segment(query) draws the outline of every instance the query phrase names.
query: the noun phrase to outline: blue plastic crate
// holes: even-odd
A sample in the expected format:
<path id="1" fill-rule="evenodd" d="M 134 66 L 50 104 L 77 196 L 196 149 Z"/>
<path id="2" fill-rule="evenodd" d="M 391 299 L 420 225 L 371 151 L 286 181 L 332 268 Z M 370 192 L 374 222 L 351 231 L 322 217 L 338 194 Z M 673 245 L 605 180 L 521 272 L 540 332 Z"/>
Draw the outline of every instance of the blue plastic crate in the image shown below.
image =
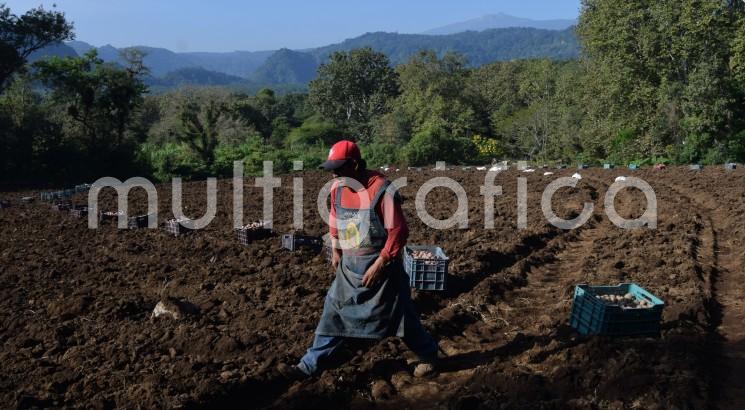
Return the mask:
<path id="1" fill-rule="evenodd" d="M 318 237 L 302 235 L 292 234 L 283 234 L 281 240 L 282 247 L 291 251 L 297 250 L 302 247 L 309 248 L 318 251 L 323 247 L 324 243 L 322 238 Z"/>
<path id="2" fill-rule="evenodd" d="M 629 163 L 628 168 L 630 170 L 637 170 L 639 168 L 638 164 L 632 164 L 634 163 L 630 164 Z"/>
<path id="3" fill-rule="evenodd" d="M 570 325 L 583 335 L 627 336 L 636 335 L 645 335 L 654 336 L 659 335 L 664 302 L 643 288 L 633 283 L 627 283 L 614 286 L 593 286 L 582 284 L 576 286 L 570 319 Z M 651 303 L 653 307 L 634 309 L 608 304 L 596 296 L 601 295 L 624 295 L 630 292 L 637 300 L 645 300 Z"/>
<path id="4" fill-rule="evenodd" d="M 441 248 L 432 246 L 406 246 L 404 249 L 404 268 L 410 279 L 410 286 L 415 289 L 421 290 L 442 291 L 446 290 L 448 269 L 449 260 Z M 436 257 L 433 259 L 419 259 L 412 256 L 412 251 L 423 251 L 421 250 L 432 252 Z"/>

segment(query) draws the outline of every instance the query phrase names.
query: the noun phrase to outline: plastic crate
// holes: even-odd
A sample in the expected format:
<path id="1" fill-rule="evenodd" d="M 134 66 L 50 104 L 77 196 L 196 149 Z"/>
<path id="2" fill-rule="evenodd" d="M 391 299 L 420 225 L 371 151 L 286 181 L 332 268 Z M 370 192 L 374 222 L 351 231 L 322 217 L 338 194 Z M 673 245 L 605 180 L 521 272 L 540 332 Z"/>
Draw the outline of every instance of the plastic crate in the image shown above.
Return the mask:
<path id="1" fill-rule="evenodd" d="M 309 248 L 317 251 L 321 249 L 324 244 L 323 239 L 318 237 L 301 235 L 293 234 L 282 234 L 281 241 L 282 247 L 291 251 L 294 251 L 302 247 Z"/>
<path id="2" fill-rule="evenodd" d="M 41 192 L 40 195 L 40 199 L 43 201 L 48 202 L 52 202 L 63 198 L 62 191 L 51 191 L 49 192 Z"/>
<path id="3" fill-rule="evenodd" d="M 635 170 L 639 169 L 639 168 L 638 164 L 632 164 L 634 163 L 628 165 L 628 167 L 629 170 Z"/>
<path id="4" fill-rule="evenodd" d="M 236 228 L 235 231 L 236 237 L 239 242 L 244 245 L 247 245 L 253 241 L 256 240 L 264 239 L 272 235 L 272 230 L 265 228 Z"/>
<path id="5" fill-rule="evenodd" d="M 99 218 L 99 222 L 105 222 L 109 221 L 118 222 L 118 218 L 120 214 L 112 212 L 107 212 L 101 211 L 100 210 L 98 220 Z"/>
<path id="6" fill-rule="evenodd" d="M 147 228 L 148 226 L 149 215 L 138 215 L 140 216 L 129 217 L 127 225 L 128 229 L 140 229 Z"/>
<path id="7" fill-rule="evenodd" d="M 614 165 L 609 163 L 605 163 L 603 166 L 603 168 L 607 170 L 609 169 L 613 169 L 614 167 Z"/>
<path id="8" fill-rule="evenodd" d="M 693 165 L 689 165 L 689 170 L 698 171 L 702 170 L 703 167 L 701 165 L 697 164 L 691 164 Z"/>
<path id="9" fill-rule="evenodd" d="M 421 290 L 442 291 L 446 290 L 448 269 L 449 260 L 441 248 L 432 246 L 406 246 L 404 249 L 404 268 L 410 279 L 410 286 L 415 289 Z M 422 250 L 431 252 L 437 257 L 433 259 L 418 259 L 413 257 L 411 253 L 414 251 L 422 251 Z"/>
<path id="10" fill-rule="evenodd" d="M 167 233 L 176 237 L 186 235 L 194 231 L 193 222 L 192 220 L 187 219 L 179 222 L 175 220 L 169 220 L 164 223 L 164 229 Z"/>
<path id="11" fill-rule="evenodd" d="M 28 204 L 33 203 L 34 199 L 33 197 L 23 197 L 19 200 L 24 204 Z"/>
<path id="12" fill-rule="evenodd" d="M 737 169 L 737 164 L 735 163 L 729 163 L 725 164 L 725 169 L 729 170 L 733 170 Z"/>
<path id="13" fill-rule="evenodd" d="M 11 206 L 10 202 L 6 200 L 0 200 L 0 209 L 4 209 L 12 207 Z"/>
<path id="14" fill-rule="evenodd" d="M 77 185 L 75 186 L 74 191 L 75 193 L 86 192 L 90 190 L 91 185 L 89 184 L 80 184 L 82 185 Z"/>
<path id="15" fill-rule="evenodd" d="M 84 218 L 88 216 L 88 208 L 85 206 L 73 206 L 71 210 L 70 211 L 70 215 L 75 218 L 80 218 L 80 219 Z"/>
<path id="16" fill-rule="evenodd" d="M 589 165 L 585 164 L 578 164 L 577 169 L 581 170 L 588 169 L 589 167 Z"/>
<path id="17" fill-rule="evenodd" d="M 637 335 L 658 336 L 660 331 L 660 325 L 664 302 L 643 288 L 633 283 L 626 283 L 613 286 L 592 286 L 584 284 L 576 285 L 570 320 L 570 325 L 583 335 L 628 336 Z M 639 300 L 645 300 L 652 303 L 652 308 L 624 308 L 620 306 L 608 304 L 596 296 L 599 295 L 623 295 L 630 293 Z"/>
<path id="18" fill-rule="evenodd" d="M 72 205 L 73 204 L 61 202 L 63 203 L 56 203 L 52 205 L 52 210 L 60 212 L 64 211 L 68 211 L 72 209 Z"/>

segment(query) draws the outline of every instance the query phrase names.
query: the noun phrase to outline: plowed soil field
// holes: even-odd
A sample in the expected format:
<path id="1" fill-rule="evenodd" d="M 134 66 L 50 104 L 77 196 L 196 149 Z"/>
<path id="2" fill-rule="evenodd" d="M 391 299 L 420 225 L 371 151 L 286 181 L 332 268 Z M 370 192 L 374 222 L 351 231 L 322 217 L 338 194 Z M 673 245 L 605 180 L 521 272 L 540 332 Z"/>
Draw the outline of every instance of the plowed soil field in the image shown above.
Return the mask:
<path id="1" fill-rule="evenodd" d="M 504 193 L 495 198 L 495 228 L 484 229 L 484 172 L 458 170 L 391 173 L 390 178 L 408 177 L 408 185 L 401 190 L 410 231 L 409 244 L 439 245 L 450 258 L 448 288 L 444 293 L 411 291 L 426 328 L 439 342 L 442 357 L 438 376 L 426 380 L 412 377 L 412 354 L 399 339 L 347 344 L 334 367 L 313 378 L 296 382 L 287 381 L 275 370 L 279 363 L 295 364 L 309 346 L 333 272 L 322 253 L 283 250 L 277 235 L 241 246 L 233 235 L 232 181 L 219 181 L 217 218 L 206 228 L 183 237 L 170 237 L 163 229 L 118 230 L 112 223 L 90 230 L 86 222 L 42 203 L 21 204 L 19 198 L 39 192 L 1 193 L 13 206 L 0 210 L 0 400 L 3 408 L 66 407 L 224 408 L 537 408 L 664 409 L 745 408 L 745 171 L 710 167 L 698 172 L 679 167 L 665 170 L 585 169 L 576 189 L 563 188 L 553 197 L 553 211 L 567 219 L 578 215 L 586 201 L 595 204 L 592 218 L 579 229 L 561 230 L 547 223 L 539 201 L 546 185 L 558 176 L 570 176 L 576 170 L 558 170 L 552 177 L 509 170 L 496 178 Z M 577 334 L 568 324 L 575 284 L 614 284 L 635 281 L 665 301 L 661 337 L 587 337 Z M 603 198 L 616 177 L 621 175 L 641 177 L 654 188 L 658 203 L 658 229 L 623 230 L 612 224 L 604 212 Z M 439 176 L 451 177 L 464 187 L 469 197 L 467 229 L 434 230 L 416 216 L 415 193 L 427 179 Z M 328 230 L 316 211 L 316 195 L 329 178 L 328 174 L 308 172 L 282 177 L 282 187 L 275 190 L 274 230 L 279 233 L 292 231 L 292 178 L 304 177 L 304 232 L 321 236 Z M 183 203 L 188 217 L 201 217 L 207 206 L 205 182 L 184 183 Z M 439 187 L 427 196 L 427 212 L 438 218 L 447 218 L 458 208 L 454 193 Z M 622 217 L 639 217 L 647 205 L 642 192 L 628 188 L 617 195 L 615 205 Z M 194 311 L 179 320 L 150 317 L 155 305 L 168 297 L 194 306 Z M 245 178 L 245 222 L 262 219 L 262 190 Z M 518 229 L 518 181 L 527 177 L 527 229 Z M 170 184 L 158 185 L 159 223 L 172 217 Z M 146 213 L 145 191 L 137 188 L 130 193 L 130 215 Z M 100 209 L 116 210 L 116 193 L 110 188 L 102 191 Z M 73 199 L 79 205 L 88 201 L 84 192 Z"/>

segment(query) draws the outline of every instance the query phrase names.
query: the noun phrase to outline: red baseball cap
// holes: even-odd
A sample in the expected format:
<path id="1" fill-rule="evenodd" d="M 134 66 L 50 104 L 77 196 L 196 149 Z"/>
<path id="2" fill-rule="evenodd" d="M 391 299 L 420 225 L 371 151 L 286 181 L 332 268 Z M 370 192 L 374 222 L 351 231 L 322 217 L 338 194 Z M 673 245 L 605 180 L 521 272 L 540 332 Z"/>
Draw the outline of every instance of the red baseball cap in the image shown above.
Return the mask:
<path id="1" fill-rule="evenodd" d="M 333 145 L 329 152 L 327 160 L 319 167 L 328 170 L 334 170 L 344 165 L 348 160 L 353 159 L 361 162 L 361 154 L 357 145 L 353 142 L 347 140 L 343 140 Z"/>

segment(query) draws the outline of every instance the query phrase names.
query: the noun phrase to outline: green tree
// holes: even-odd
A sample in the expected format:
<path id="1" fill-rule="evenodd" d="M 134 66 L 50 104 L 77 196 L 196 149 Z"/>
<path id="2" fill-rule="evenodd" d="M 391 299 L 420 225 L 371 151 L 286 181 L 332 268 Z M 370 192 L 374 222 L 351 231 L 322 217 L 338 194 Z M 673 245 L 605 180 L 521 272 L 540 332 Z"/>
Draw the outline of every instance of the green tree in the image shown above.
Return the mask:
<path id="1" fill-rule="evenodd" d="M 34 8 L 19 16 L 12 14 L 9 8 L 4 4 L 0 4 L 0 92 L 12 74 L 22 68 L 32 53 L 48 45 L 74 38 L 73 27 L 65 18 L 64 13 L 44 9 L 43 7 Z"/>
<path id="2" fill-rule="evenodd" d="M 465 138 L 453 137 L 446 129 L 443 124 L 436 121 L 425 125 L 422 129 L 415 134 L 406 146 L 403 152 L 403 159 L 410 165 L 418 166 L 423 165 L 433 164 L 437 161 L 443 161 L 458 164 L 468 163 L 479 157 L 477 148 L 470 139 Z"/>
<path id="3" fill-rule="evenodd" d="M 331 55 L 328 63 L 319 66 L 317 78 L 309 84 L 309 97 L 312 104 L 325 118 L 347 128 L 358 136 L 359 141 L 368 142 L 372 139 L 374 119 L 390 110 L 388 102 L 398 94 L 398 79 L 396 73 L 390 66 L 390 62 L 384 54 L 378 53 L 368 47 L 347 52 L 337 52 Z"/>
<path id="4" fill-rule="evenodd" d="M 734 33 L 735 11 L 728 2 L 695 0 L 670 1 L 634 0 L 619 2 L 607 0 L 584 0 L 578 30 L 586 56 L 599 85 L 593 104 L 587 105 L 591 116 L 602 122 L 615 124 L 615 128 L 601 129 L 605 140 L 610 141 L 613 135 L 621 130 L 633 130 L 639 155 L 650 156 L 662 155 L 668 145 L 681 147 L 686 138 L 707 135 L 711 144 L 717 144 L 732 133 L 735 101 L 730 83 L 730 43 Z"/>
<path id="5" fill-rule="evenodd" d="M 485 131 L 484 122 L 477 107 L 480 104 L 477 97 L 465 86 L 470 73 L 463 58 L 454 54 L 446 54 L 441 60 L 433 51 L 422 51 L 405 64 L 397 67 L 401 82 L 401 94 L 397 102 L 404 114 L 410 119 L 413 132 L 420 132 L 435 120 L 450 135 L 457 138 L 470 138 L 473 134 Z"/>
<path id="6" fill-rule="evenodd" d="M 130 61 L 130 65 L 124 69 L 105 63 L 97 57 L 97 51 L 93 50 L 79 58 L 51 58 L 34 64 L 38 71 L 38 77 L 46 86 L 51 87 L 54 100 L 67 108 L 67 112 L 70 118 L 81 127 L 86 138 L 90 152 L 95 152 L 104 146 L 119 145 L 123 143 L 129 122 L 143 100 L 143 94 L 148 90 L 140 78 L 143 73 L 141 55 L 133 54 L 135 59 Z"/>
<path id="7" fill-rule="evenodd" d="M 201 105 L 195 102 L 189 102 L 183 108 L 181 115 L 181 126 L 177 134 L 178 141 L 186 144 L 204 163 L 208 167 L 212 166 L 215 159 L 215 151 L 218 145 L 220 132 L 220 122 L 224 117 L 228 116 L 228 110 L 225 104 L 219 101 L 211 100 L 205 104 Z"/>

